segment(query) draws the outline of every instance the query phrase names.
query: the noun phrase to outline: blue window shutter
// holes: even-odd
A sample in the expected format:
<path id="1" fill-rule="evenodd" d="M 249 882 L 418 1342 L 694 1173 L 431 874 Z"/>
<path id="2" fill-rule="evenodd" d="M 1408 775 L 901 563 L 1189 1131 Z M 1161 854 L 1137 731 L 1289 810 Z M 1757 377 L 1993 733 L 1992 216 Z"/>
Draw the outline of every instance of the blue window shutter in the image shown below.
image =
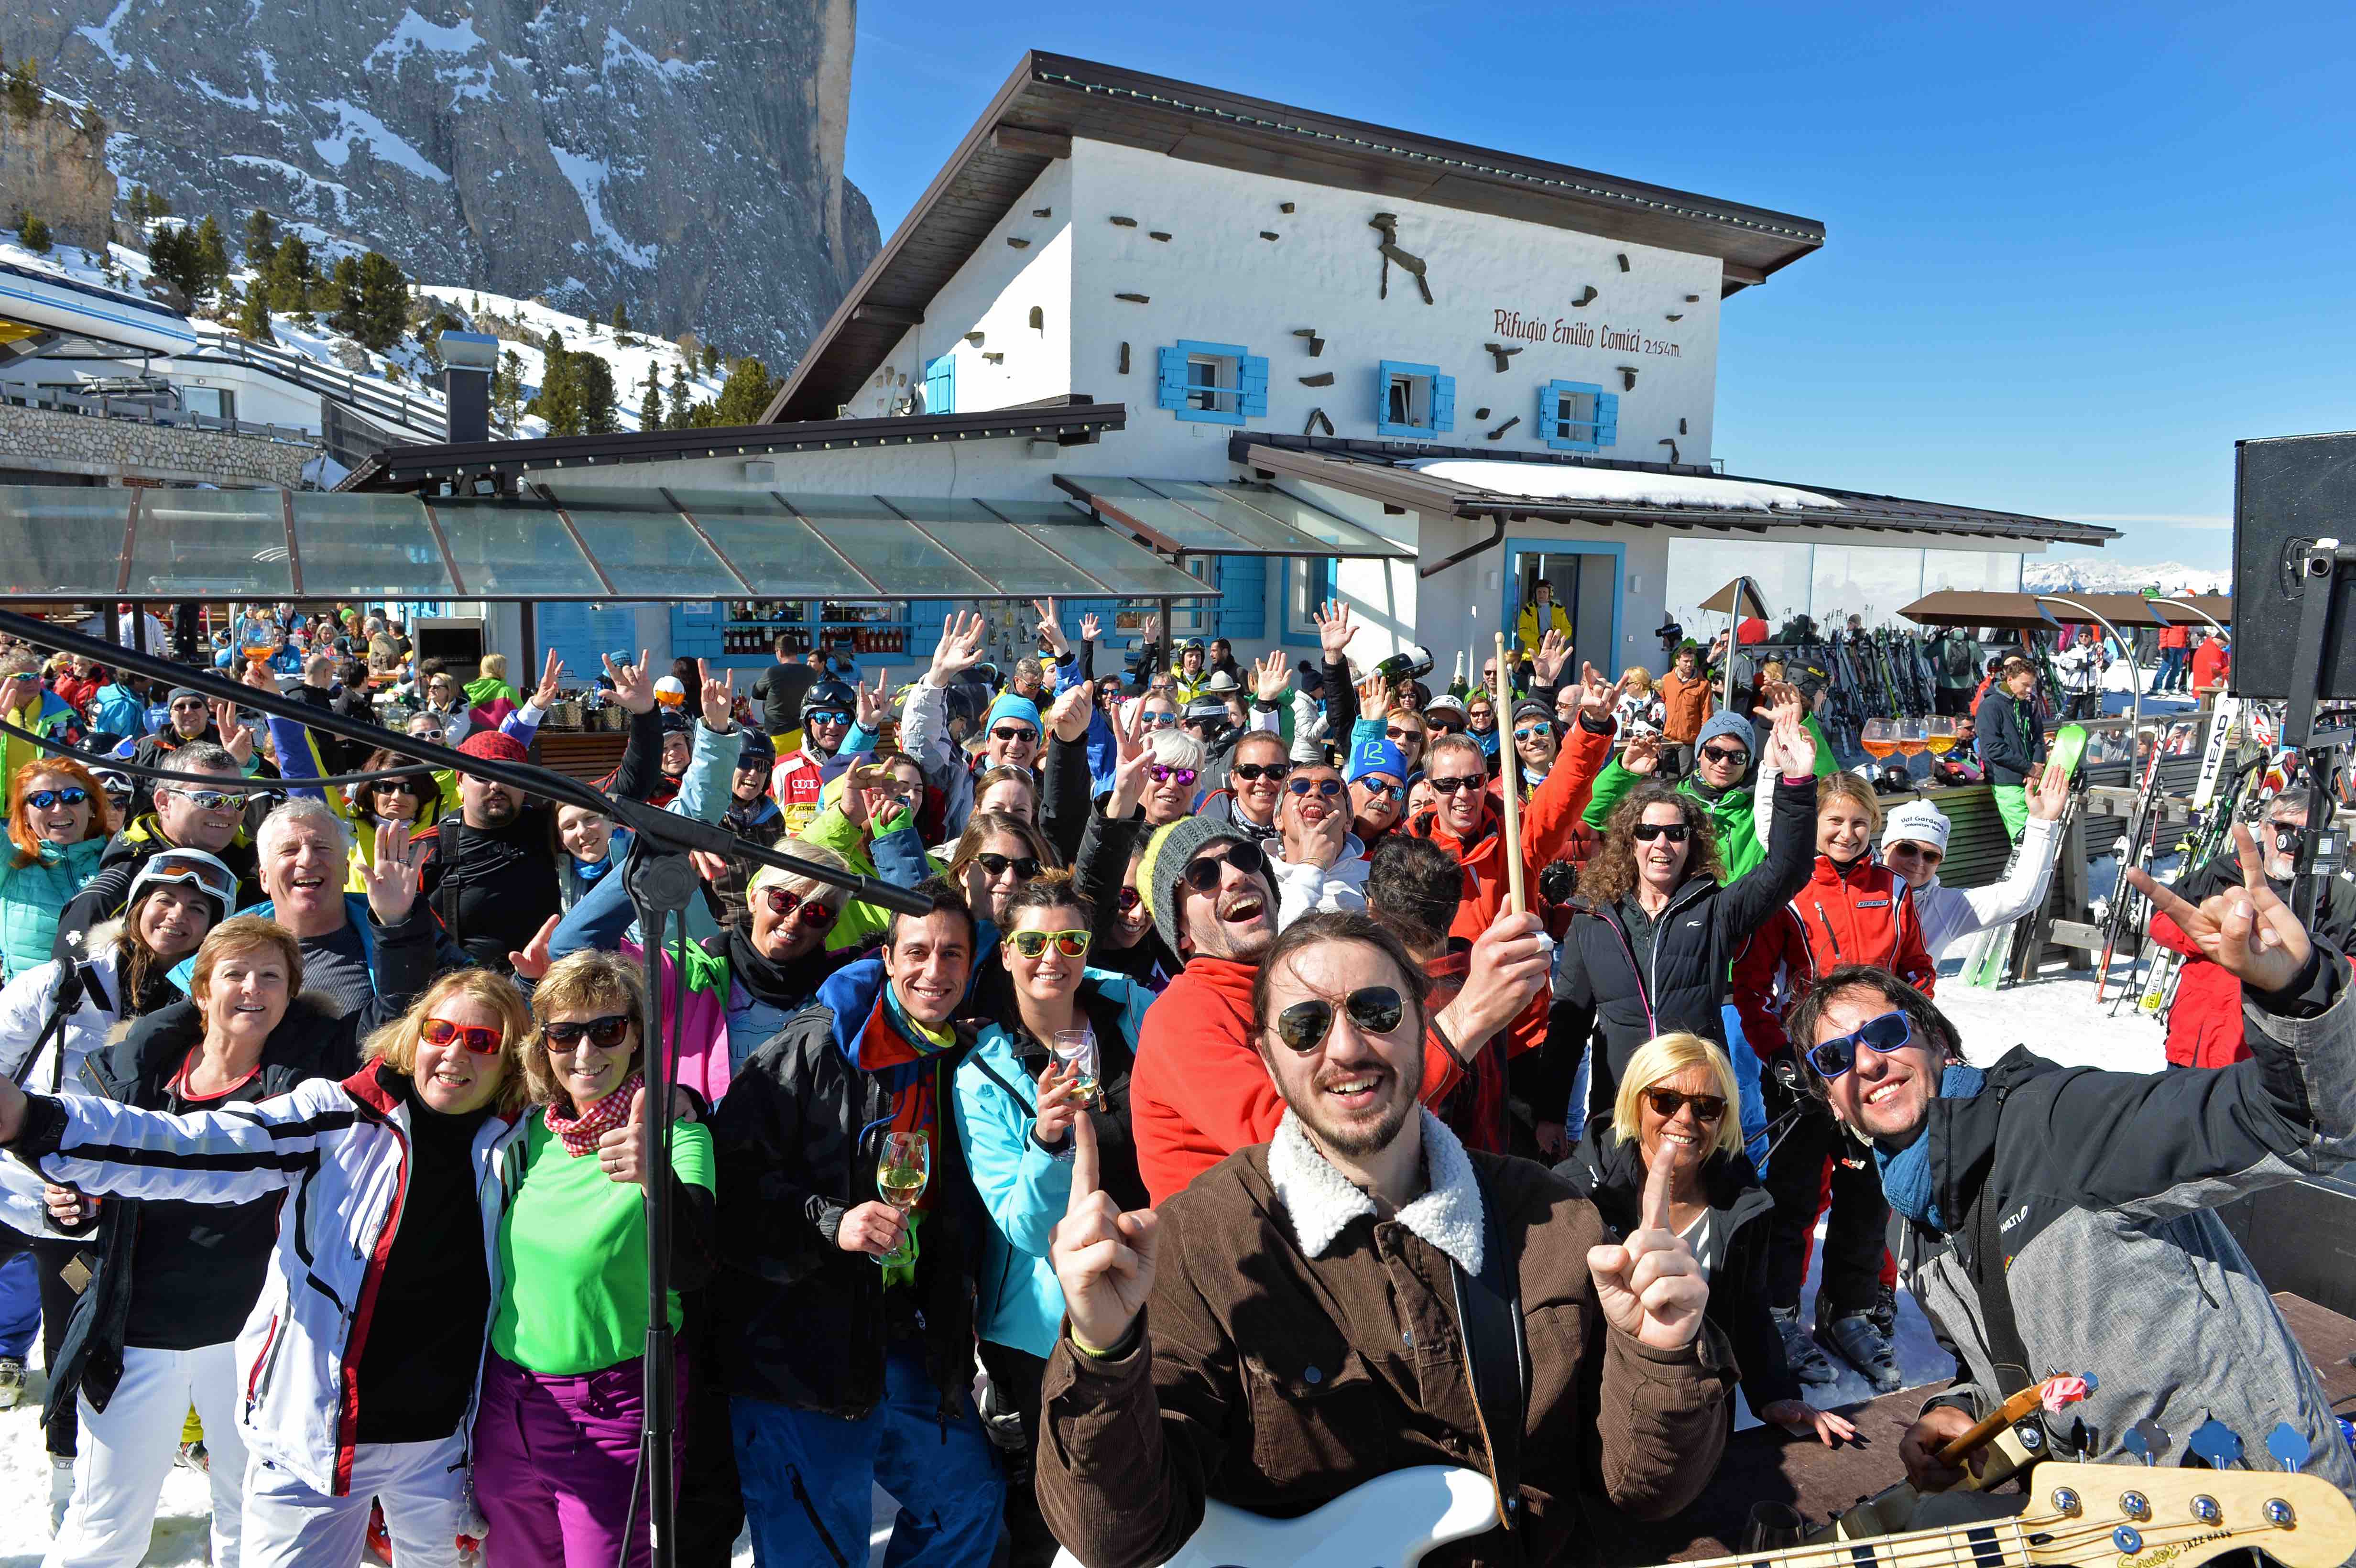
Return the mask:
<path id="1" fill-rule="evenodd" d="M 946 354 L 927 362 L 925 374 L 925 411 L 928 413 L 946 413 L 955 411 L 955 359 L 953 354 Z"/>
<path id="2" fill-rule="evenodd" d="M 1240 412 L 1244 418 L 1265 418 L 1268 412 L 1269 361 L 1265 357 L 1244 356 L 1239 359 Z"/>
<path id="3" fill-rule="evenodd" d="M 1599 447 L 1616 445 L 1616 427 L 1619 394 L 1601 393 L 1597 396 L 1597 427 L 1595 432 L 1595 444 Z"/>
<path id="4" fill-rule="evenodd" d="M 1372 416 L 1379 435 L 1387 436 L 1398 433 L 1400 429 L 1391 422 L 1388 416 L 1388 391 L 1394 370 L 1391 361 L 1379 361 L 1374 386 L 1374 405 Z"/>
<path id="5" fill-rule="evenodd" d="M 1187 353 L 1183 347 L 1162 347 L 1158 351 L 1157 407 L 1167 410 L 1183 410 L 1186 405 Z"/>
<path id="6" fill-rule="evenodd" d="M 1266 558 L 1256 556 L 1226 556 L 1218 559 L 1217 585 L 1221 599 L 1217 611 L 1217 635 L 1235 639 L 1258 639 L 1265 635 Z"/>
<path id="7" fill-rule="evenodd" d="M 1434 429 L 1438 432 L 1453 432 L 1455 399 L 1455 379 L 1451 376 L 1435 374 L 1432 379 L 1431 411 Z"/>
<path id="8" fill-rule="evenodd" d="M 1537 391 L 1537 434 L 1551 446 L 1559 444 L 1559 433 L 1556 421 L 1558 408 L 1558 386 L 1554 383 L 1540 383 Z"/>

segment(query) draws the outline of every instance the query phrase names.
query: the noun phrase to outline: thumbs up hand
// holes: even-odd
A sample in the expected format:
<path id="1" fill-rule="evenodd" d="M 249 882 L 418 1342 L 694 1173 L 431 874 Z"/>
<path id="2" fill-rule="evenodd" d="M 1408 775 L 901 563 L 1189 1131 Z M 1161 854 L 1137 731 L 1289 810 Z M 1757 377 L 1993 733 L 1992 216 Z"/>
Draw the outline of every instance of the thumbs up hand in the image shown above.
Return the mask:
<path id="1" fill-rule="evenodd" d="M 1102 1350 L 1122 1342 L 1148 1298 L 1153 1280 L 1157 1216 L 1151 1209 L 1123 1213 L 1098 1187 L 1098 1154 L 1092 1118 L 1081 1115 L 1072 1125 L 1075 1147 L 1070 1196 L 1066 1217 L 1055 1226 L 1050 1254 L 1065 1297 L 1071 1338 L 1083 1349 Z"/>
<path id="2" fill-rule="evenodd" d="M 629 1116 L 622 1125 L 609 1129 L 599 1137 L 598 1155 L 601 1166 L 610 1179 L 617 1183 L 644 1185 L 644 1170 L 642 1163 L 645 1092 L 643 1085 L 634 1092 Z"/>

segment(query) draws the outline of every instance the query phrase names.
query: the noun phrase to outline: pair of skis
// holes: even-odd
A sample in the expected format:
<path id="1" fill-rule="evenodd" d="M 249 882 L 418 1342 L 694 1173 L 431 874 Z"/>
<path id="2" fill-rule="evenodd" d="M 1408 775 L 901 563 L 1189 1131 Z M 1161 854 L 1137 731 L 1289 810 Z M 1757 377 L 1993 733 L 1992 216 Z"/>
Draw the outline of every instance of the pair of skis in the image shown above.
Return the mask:
<path id="1" fill-rule="evenodd" d="M 2010 983 L 2015 950 L 2029 942 L 2042 908 L 2030 910 L 2013 923 L 1980 933 L 1967 955 L 1961 976 L 1965 984 L 1992 990 Z M 2077 810 L 2083 795 L 2074 779 L 2087 741 L 2087 732 L 2082 725 L 2068 724 L 2056 731 L 2043 771 L 2056 771 L 2071 794 L 2060 823 L 2065 830 L 2070 816 Z M 2017 868 L 2026 839 L 2026 832 L 2014 842 L 2003 875 L 2008 880 Z M 2026 955 L 2026 964 L 2033 967 L 2036 955 Z"/>
<path id="2" fill-rule="evenodd" d="M 2136 994 L 2134 978 L 2150 955 L 2148 901 L 2134 891 L 2124 874 L 2130 869 L 2147 870 L 2156 855 L 2164 816 L 2160 805 L 2160 765 L 2165 757 L 2182 753 L 2199 720 L 2179 720 L 2154 734 L 2152 752 L 2126 835 L 2118 845 L 2120 871 L 2106 925 L 2104 948 L 2097 969 L 2095 1000 L 2100 1003 L 2109 987 L 2111 965 L 2121 940 L 2132 926 L 2136 933 L 2128 981 L 2120 995 Z M 2213 709 L 2191 803 L 2196 812 L 2210 813 L 2242 713 L 2241 699 L 2226 696 Z M 2230 807 L 2205 819 L 2213 821 L 2230 818 Z M 2187 869 L 2197 862 L 2189 857 L 2183 861 Z M 2193 836 L 2179 841 L 2189 848 Z"/>

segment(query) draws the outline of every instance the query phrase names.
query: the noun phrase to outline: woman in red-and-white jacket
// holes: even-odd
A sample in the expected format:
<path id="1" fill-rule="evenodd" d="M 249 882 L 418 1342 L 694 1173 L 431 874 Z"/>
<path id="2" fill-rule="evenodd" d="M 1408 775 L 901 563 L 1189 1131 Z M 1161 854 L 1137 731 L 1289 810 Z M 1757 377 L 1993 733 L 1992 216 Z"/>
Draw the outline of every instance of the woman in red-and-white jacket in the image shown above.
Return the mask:
<path id="1" fill-rule="evenodd" d="M 1882 1307 L 1887 1206 L 1870 1153 L 1844 1139 L 1820 1102 L 1782 1084 L 1771 1070 L 1762 1085 L 1770 1119 L 1790 1118 L 1768 1161 L 1764 1183 L 1777 1204 L 1770 1224 L 1767 1298 L 1784 1337 L 1787 1358 L 1804 1381 L 1833 1381 L 1826 1349 L 1855 1366 L 1885 1392 L 1901 1385 Z M 1937 974 L 1908 886 L 1873 855 L 1881 813 L 1871 785 L 1853 773 L 1835 773 L 1818 780 L 1816 859 L 1808 882 L 1758 931 L 1734 965 L 1732 992 L 1747 1040 L 1771 1068 L 1788 1053 L 1782 1019 L 1787 1005 L 1816 977 L 1844 965 L 1869 965 L 1889 970 L 1928 995 Z M 1830 1208 L 1814 1336 L 1797 1319 L 1809 1243 L 1826 1194 L 1828 1163 Z"/>
<path id="2" fill-rule="evenodd" d="M 369 1039 L 361 1069 L 345 1080 L 314 1079 L 252 1106 L 175 1115 L 97 1098 L 28 1096 L 0 1074 L 0 1144 L 37 1165 L 49 1181 L 80 1192 L 229 1204 L 289 1191 L 262 1291 L 236 1344 L 240 1428 L 248 1454 L 241 1560 L 245 1568 L 344 1568 L 359 1561 L 372 1498 L 380 1501 L 398 1560 L 407 1568 L 458 1568 L 458 1537 L 484 1532 L 467 1493 L 470 1440 L 484 1341 L 498 1296 L 498 1221 L 519 1160 L 527 1086 L 519 1058 L 532 1016 L 512 982 L 477 967 L 436 979 L 403 1015 Z"/>

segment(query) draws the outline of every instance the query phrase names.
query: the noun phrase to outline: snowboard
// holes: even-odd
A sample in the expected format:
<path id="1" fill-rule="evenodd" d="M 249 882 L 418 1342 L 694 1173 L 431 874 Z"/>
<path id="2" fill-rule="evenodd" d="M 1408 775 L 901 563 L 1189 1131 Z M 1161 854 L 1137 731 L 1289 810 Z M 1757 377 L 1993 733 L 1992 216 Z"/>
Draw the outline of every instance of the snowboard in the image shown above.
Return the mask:
<path id="1" fill-rule="evenodd" d="M 1965 983 L 1982 988 L 1996 988 L 2005 984 L 2016 940 L 2026 936 L 2041 911 L 2031 911 L 2014 923 L 1984 933 L 1976 939 L 1962 972 Z M 2056 731 L 2045 768 L 2059 769 L 2065 784 L 2074 776 L 2088 739 L 2083 726 L 2069 723 Z M 2020 842 L 2016 842 L 2005 866 L 2004 876 L 2008 878 L 2017 867 L 2026 833 Z"/>

